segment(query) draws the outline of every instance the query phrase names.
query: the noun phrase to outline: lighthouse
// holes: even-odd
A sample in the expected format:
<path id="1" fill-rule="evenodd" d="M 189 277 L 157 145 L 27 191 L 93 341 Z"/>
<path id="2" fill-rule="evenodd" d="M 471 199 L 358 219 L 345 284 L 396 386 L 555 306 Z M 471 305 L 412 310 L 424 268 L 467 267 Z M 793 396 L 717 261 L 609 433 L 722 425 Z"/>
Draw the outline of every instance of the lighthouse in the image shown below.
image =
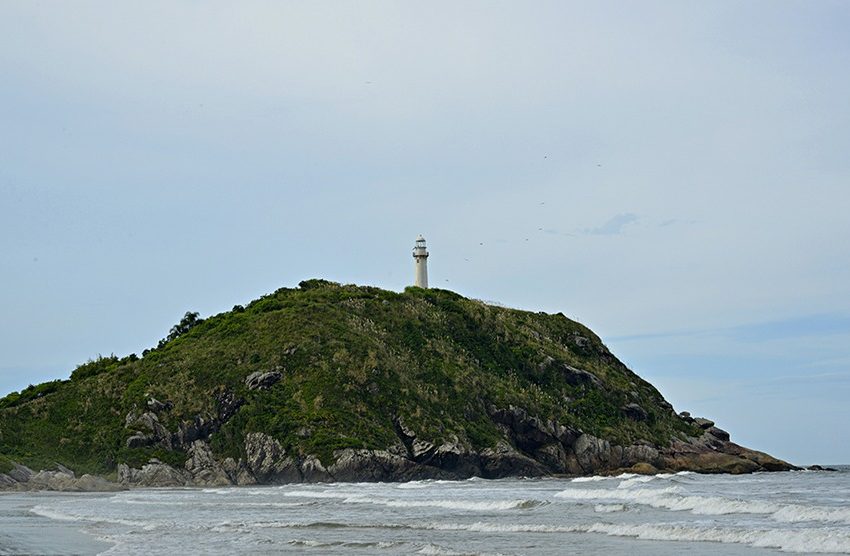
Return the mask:
<path id="1" fill-rule="evenodd" d="M 415 242 L 415 246 L 413 250 L 413 257 L 415 260 L 415 286 L 422 288 L 428 288 L 427 259 L 429 255 L 426 248 L 425 240 L 420 234 Z"/>

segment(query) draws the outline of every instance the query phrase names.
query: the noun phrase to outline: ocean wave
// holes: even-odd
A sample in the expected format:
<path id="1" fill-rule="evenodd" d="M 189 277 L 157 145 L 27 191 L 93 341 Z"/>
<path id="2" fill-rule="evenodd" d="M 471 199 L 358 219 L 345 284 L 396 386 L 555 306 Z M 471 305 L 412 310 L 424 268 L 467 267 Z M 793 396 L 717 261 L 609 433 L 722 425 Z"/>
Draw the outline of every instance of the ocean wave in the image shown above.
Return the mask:
<path id="1" fill-rule="evenodd" d="M 453 500 L 443 499 L 418 499 L 404 500 L 362 496 L 357 496 L 343 500 L 347 503 L 367 503 L 400 508 L 440 508 L 454 510 L 477 511 L 500 511 L 518 509 L 528 509 L 548 504 L 548 502 L 539 500 L 529 499 L 498 500 L 488 501 Z"/>
<path id="2" fill-rule="evenodd" d="M 29 509 L 30 513 L 55 520 L 73 522 L 106 523 L 141 528 L 146 530 L 150 530 L 155 528 L 159 525 L 154 522 L 145 522 L 129 520 L 117 518 L 111 518 L 103 516 L 88 516 L 84 515 L 67 513 L 54 508 L 49 508 L 41 505 L 37 505 Z"/>
<path id="3" fill-rule="evenodd" d="M 421 525 L 422 529 L 461 531 L 488 533 L 599 533 L 611 536 L 632 537 L 646 540 L 694 542 L 715 542 L 731 544 L 741 544 L 764 548 L 776 548 L 784 551 L 802 553 L 850 553 L 850 533 L 846 529 L 832 528 L 794 529 L 752 529 L 721 527 L 703 527 L 675 524 L 623 524 L 601 523 L 563 526 L 535 524 L 498 524 L 479 522 L 470 524 L 433 523 Z"/>
<path id="4" fill-rule="evenodd" d="M 588 477 L 576 477 L 570 481 L 574 483 L 591 482 L 595 482 L 607 480 L 611 480 L 611 477 L 603 476 L 590 476 Z"/>
<path id="5" fill-rule="evenodd" d="M 657 489 L 643 488 L 621 489 L 568 489 L 555 494 L 555 497 L 559 498 L 588 501 L 605 500 L 626 501 L 648 506 L 676 511 L 690 511 L 695 514 L 708 515 L 720 515 L 738 513 L 769 514 L 778 510 L 779 506 L 766 502 L 693 495 L 681 495 L 682 487 L 674 486 Z"/>
<path id="6" fill-rule="evenodd" d="M 621 481 L 617 486 L 618 489 L 630 488 L 636 485 L 644 484 L 654 480 L 658 477 L 654 475 L 644 475 L 626 479 Z"/>
<path id="7" fill-rule="evenodd" d="M 612 536 L 634 537 L 647 540 L 670 541 L 715 542 L 733 544 L 743 544 L 761 548 L 776 548 L 787 552 L 806 553 L 841 553 L 850 554 L 850 534 L 845 530 L 816 528 L 812 529 L 739 529 L 716 527 L 696 527 L 684 525 L 664 524 L 617 525 L 613 524 L 597 523 L 586 528 L 589 533 L 602 533 Z"/>
<path id="8" fill-rule="evenodd" d="M 846 507 L 840 508 L 821 507 L 798 505 L 796 504 L 784 506 L 772 514 L 771 518 L 779 522 L 792 523 L 797 523 L 814 521 L 825 522 L 839 522 L 850 523 L 850 508 Z"/>
<path id="9" fill-rule="evenodd" d="M 681 487 L 673 486 L 665 488 L 567 489 L 553 495 L 557 498 L 587 501 L 622 501 L 675 511 L 689 511 L 694 514 L 702 515 L 752 514 L 765 515 L 776 521 L 786 523 L 821 522 L 839 522 L 850 523 L 850 508 L 834 508 L 799 505 L 787 505 L 760 500 L 748 500 L 716 496 L 684 495 Z"/>
<path id="10" fill-rule="evenodd" d="M 609 513 L 622 512 L 626 510 L 626 506 L 623 504 L 596 504 L 594 507 L 594 511 L 597 513 Z"/>

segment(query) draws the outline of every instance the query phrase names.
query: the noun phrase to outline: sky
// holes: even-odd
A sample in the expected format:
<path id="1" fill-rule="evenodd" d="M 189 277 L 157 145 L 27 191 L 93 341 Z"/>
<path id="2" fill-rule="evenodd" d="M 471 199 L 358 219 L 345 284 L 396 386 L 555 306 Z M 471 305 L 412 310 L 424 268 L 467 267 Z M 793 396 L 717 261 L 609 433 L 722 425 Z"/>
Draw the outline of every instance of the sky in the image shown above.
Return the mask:
<path id="1" fill-rule="evenodd" d="M 312 277 L 400 290 L 413 282 L 412 244 L 420 232 L 428 239 L 430 284 L 473 297 L 533 311 L 561 312 L 591 327 L 621 360 L 660 389 L 677 410 L 714 419 L 735 441 L 799 464 L 850 463 L 850 87 L 850 4 L 842 1 L 490 2 L 38 2 L 10 0 L 0 3 L 0 395 L 69 374 L 75 366 L 101 354 L 126 355 L 153 346 L 189 309 L 208 316 Z"/>

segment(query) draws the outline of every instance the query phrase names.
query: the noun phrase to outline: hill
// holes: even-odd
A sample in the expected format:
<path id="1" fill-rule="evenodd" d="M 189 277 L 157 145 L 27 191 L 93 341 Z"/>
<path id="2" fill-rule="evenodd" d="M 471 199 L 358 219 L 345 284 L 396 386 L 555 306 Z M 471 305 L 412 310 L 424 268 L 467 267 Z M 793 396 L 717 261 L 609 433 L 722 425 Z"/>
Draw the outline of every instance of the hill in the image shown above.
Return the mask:
<path id="1" fill-rule="evenodd" d="M 204 320 L 190 312 L 158 346 L 137 356 L 99 358 L 77 367 L 69 378 L 30 387 L 0 400 L 0 482 L 11 488 L 77 488 L 76 472 L 107 477 L 124 485 L 239 484 L 332 480 L 389 480 L 598 473 L 626 469 L 647 472 L 658 470 L 738 473 L 793 468 L 789 464 L 735 444 L 710 421 L 676 413 L 657 390 L 622 364 L 590 329 L 565 317 L 492 306 L 445 290 L 410 288 L 400 293 L 310 279 Z M 29 468 L 49 470 L 37 475 Z"/>

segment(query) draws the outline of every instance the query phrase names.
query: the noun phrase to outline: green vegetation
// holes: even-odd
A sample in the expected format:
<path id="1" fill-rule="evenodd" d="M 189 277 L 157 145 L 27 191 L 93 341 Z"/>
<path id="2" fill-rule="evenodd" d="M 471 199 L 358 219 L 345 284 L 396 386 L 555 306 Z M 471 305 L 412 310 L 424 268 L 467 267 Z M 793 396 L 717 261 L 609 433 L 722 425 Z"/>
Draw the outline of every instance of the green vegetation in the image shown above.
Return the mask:
<path id="1" fill-rule="evenodd" d="M 593 332 L 567 317 L 495 307 L 443 290 L 410 287 L 402 293 L 309 279 L 294 289 L 284 288 L 231 311 L 203 319 L 189 312 L 157 347 L 144 352 L 143 357 L 99 357 L 76 368 L 69 379 L 33 386 L 0 399 L 0 468 L 12 459 L 39 469 L 58 462 L 83 472 L 109 473 L 120 461 L 138 465 L 152 457 L 180 465 L 187 456 L 158 447 L 126 448 L 126 440 L 134 431 L 125 427 L 125 416 L 132 410 L 143 411 L 149 397 L 173 402 L 173 409 L 160 413 L 160 421 L 171 431 L 198 415 L 217 415 L 216 396 L 227 390 L 245 402 L 213 437 L 210 444 L 216 454 L 240 457 L 246 434 L 257 431 L 273 435 L 290 452 L 317 455 L 327 463 L 336 449 L 349 447 L 384 448 L 397 441 L 393 420 L 398 415 L 423 438 L 439 441 L 455 435 L 477 448 L 491 447 L 503 436 L 488 415 L 492 409 L 516 405 L 545 420 L 552 419 L 622 444 L 642 440 L 663 444 L 673 436 L 695 432 L 672 415 L 659 393 L 612 356 Z M 283 378 L 267 390 L 247 390 L 244 380 L 251 372 L 280 369 Z M 564 364 L 594 374 L 603 385 L 569 383 Z M 624 417 L 621 407 L 638 402 L 649 417 L 639 422 Z"/>

